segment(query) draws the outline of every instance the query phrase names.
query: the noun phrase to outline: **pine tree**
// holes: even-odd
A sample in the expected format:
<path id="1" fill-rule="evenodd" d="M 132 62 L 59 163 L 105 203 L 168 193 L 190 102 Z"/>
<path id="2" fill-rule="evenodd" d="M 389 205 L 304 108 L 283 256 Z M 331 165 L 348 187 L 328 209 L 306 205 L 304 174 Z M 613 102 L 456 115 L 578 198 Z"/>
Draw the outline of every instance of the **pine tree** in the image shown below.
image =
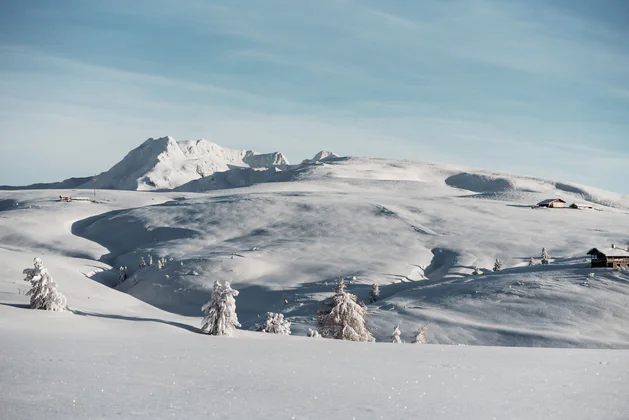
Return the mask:
<path id="1" fill-rule="evenodd" d="M 127 278 L 127 267 L 120 266 L 118 274 L 117 284 L 120 284 L 124 282 Z"/>
<path id="2" fill-rule="evenodd" d="M 206 331 L 211 335 L 232 335 L 235 328 L 241 326 L 238 321 L 236 311 L 235 296 L 238 296 L 239 292 L 231 288 L 230 283 L 226 281 L 223 287 L 219 281 L 215 281 L 210 301 L 201 308 L 205 315 L 202 325 L 202 331 Z"/>
<path id="3" fill-rule="evenodd" d="M 354 341 L 362 341 L 371 342 L 375 341 L 371 333 L 367 328 L 364 318 L 368 313 L 366 307 L 362 302 L 358 303 L 356 296 L 346 291 L 343 279 L 339 279 L 334 289 L 335 294 L 326 305 L 331 309 L 319 312 L 319 317 L 317 321 L 320 334 L 324 337 Z"/>
<path id="4" fill-rule="evenodd" d="M 380 295 L 379 285 L 375 283 L 371 285 L 370 299 L 371 297 L 371 303 L 375 302 L 379 299 Z"/>
<path id="5" fill-rule="evenodd" d="M 480 275 L 481 273 L 477 265 L 476 267 L 475 265 L 473 273 L 471 274 L 476 275 Z"/>
<path id="6" fill-rule="evenodd" d="M 139 261 L 138 266 L 140 268 L 146 267 L 146 263 L 144 258 L 145 257 L 141 256 Z"/>
<path id="7" fill-rule="evenodd" d="M 400 325 L 396 326 L 391 337 L 392 341 L 392 343 L 402 343 L 401 336 L 401 332 L 399 328 L 399 326 Z"/>
<path id="8" fill-rule="evenodd" d="M 152 266 L 153 264 L 153 260 L 152 255 L 148 255 L 148 266 Z"/>
<path id="9" fill-rule="evenodd" d="M 550 264 L 550 261 L 551 257 L 547 251 L 546 248 L 543 248 L 542 251 L 542 255 L 541 264 L 546 265 Z"/>
<path id="10" fill-rule="evenodd" d="M 64 295 L 57 291 L 57 285 L 53 280 L 52 276 L 48 272 L 40 258 L 34 258 L 34 269 L 28 268 L 22 271 L 27 276 L 24 280 L 31 283 L 31 288 L 26 294 L 31 296 L 30 301 L 31 309 L 39 309 L 55 311 L 62 311 L 66 309 L 66 299 Z"/>
<path id="11" fill-rule="evenodd" d="M 163 269 L 164 268 L 164 264 L 161 258 L 157 260 L 157 265 L 156 267 L 158 271 Z"/>
<path id="12" fill-rule="evenodd" d="M 528 264 L 528 266 L 535 266 L 536 264 L 536 263 L 534 259 L 535 258 L 531 258 Z"/>
<path id="13" fill-rule="evenodd" d="M 285 320 L 283 314 L 277 313 L 267 312 L 267 318 L 264 324 L 257 329 L 261 332 L 270 333 L 284 335 L 291 335 L 290 327 L 292 322 Z"/>
<path id="14" fill-rule="evenodd" d="M 412 342 L 416 344 L 427 344 L 428 340 L 428 324 L 427 324 L 419 328 L 415 334 L 412 339 Z"/>
<path id="15" fill-rule="evenodd" d="M 502 262 L 498 259 L 496 259 L 493 270 L 495 272 L 501 271 L 502 269 Z"/>

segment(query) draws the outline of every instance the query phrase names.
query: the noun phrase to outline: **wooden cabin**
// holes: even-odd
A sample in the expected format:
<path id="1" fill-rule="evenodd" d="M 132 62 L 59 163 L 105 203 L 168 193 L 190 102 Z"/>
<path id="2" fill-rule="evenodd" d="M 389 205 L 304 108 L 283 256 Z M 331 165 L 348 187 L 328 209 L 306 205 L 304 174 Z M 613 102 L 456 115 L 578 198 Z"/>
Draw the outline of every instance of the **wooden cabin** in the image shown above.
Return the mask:
<path id="1" fill-rule="evenodd" d="M 537 207 L 552 208 L 565 208 L 567 202 L 561 199 L 547 199 L 537 204 Z"/>
<path id="2" fill-rule="evenodd" d="M 593 207 L 591 204 L 575 203 L 574 203 L 570 205 L 571 210 L 572 209 L 593 209 Z"/>
<path id="3" fill-rule="evenodd" d="M 617 248 L 613 244 L 611 248 L 601 249 L 594 248 L 587 253 L 587 255 L 591 256 L 591 268 L 618 268 L 620 267 L 629 268 L 629 249 Z"/>

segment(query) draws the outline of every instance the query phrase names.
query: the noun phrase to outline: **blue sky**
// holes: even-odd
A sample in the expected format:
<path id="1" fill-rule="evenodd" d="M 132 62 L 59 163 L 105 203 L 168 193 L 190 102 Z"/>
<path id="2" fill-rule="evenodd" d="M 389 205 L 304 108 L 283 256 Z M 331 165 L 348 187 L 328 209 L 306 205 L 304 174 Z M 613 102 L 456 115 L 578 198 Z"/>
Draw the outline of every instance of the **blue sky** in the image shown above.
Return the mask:
<path id="1" fill-rule="evenodd" d="M 313 2 L 286 0 L 179 1 L 153 0 L 123 1 L 31 0 L 0 3 L 0 184 L 20 184 L 94 174 L 107 169 L 147 138 L 172 134 L 177 140 L 206 138 L 228 147 L 253 149 L 262 152 L 281 150 L 295 163 L 326 148 L 340 154 L 403 158 L 452 163 L 577 182 L 629 194 L 629 33 L 629 2 L 622 0 L 439 0 L 320 0 Z"/>

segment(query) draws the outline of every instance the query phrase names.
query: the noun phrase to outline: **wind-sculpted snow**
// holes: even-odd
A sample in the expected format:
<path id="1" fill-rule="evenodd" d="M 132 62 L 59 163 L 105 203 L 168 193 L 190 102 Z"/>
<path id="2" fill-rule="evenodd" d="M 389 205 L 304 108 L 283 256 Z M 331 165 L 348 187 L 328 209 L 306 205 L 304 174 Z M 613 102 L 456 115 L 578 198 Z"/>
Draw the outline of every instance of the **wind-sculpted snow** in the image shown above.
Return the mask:
<path id="1" fill-rule="evenodd" d="M 514 189 L 515 188 L 512 182 L 504 178 L 494 178 L 483 175 L 472 174 L 468 173 L 461 173 L 448 177 L 445 181 L 446 184 L 452 187 L 481 193 L 489 193 L 506 192 Z"/>

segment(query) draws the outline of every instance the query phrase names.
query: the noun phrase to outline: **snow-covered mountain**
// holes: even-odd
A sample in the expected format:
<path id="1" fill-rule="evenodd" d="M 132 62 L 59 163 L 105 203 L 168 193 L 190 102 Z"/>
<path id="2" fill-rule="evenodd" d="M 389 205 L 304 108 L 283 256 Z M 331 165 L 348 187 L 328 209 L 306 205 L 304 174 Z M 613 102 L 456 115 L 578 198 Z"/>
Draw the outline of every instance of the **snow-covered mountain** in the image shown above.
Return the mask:
<path id="1" fill-rule="evenodd" d="M 194 141 L 184 141 L 178 142 L 172 137 L 168 136 L 156 139 L 150 138 L 127 154 L 127 156 L 109 170 L 97 176 L 96 187 L 103 189 L 134 190 L 165 190 L 175 188 L 197 179 L 207 177 L 217 172 L 222 172 L 237 168 L 264 168 L 281 167 L 288 164 L 287 160 L 281 153 L 257 154 L 252 151 L 238 150 L 222 147 L 212 142 L 202 139 Z M 88 188 L 92 185 L 87 183 L 84 187 Z"/>

